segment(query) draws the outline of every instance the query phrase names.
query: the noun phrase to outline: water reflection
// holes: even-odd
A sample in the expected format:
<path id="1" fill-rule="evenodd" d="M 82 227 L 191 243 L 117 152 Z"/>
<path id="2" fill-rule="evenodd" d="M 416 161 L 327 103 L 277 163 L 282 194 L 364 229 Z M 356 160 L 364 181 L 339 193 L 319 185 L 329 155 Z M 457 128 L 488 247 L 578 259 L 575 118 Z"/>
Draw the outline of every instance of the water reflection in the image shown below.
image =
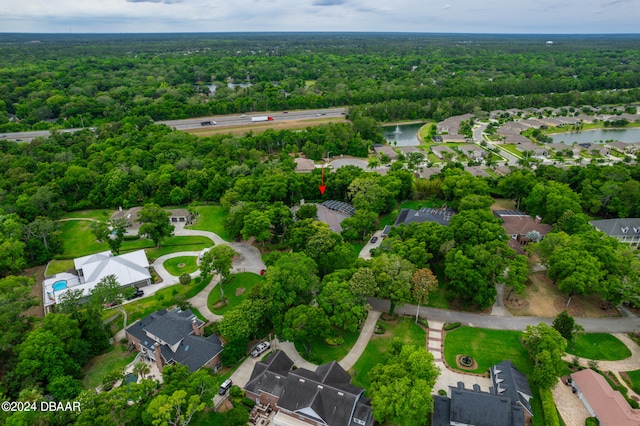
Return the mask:
<path id="1" fill-rule="evenodd" d="M 422 122 L 417 124 L 409 124 L 383 127 L 383 136 L 389 144 L 394 145 L 394 141 L 396 146 L 417 146 L 421 143 L 418 138 L 419 129 L 423 126 Z"/>

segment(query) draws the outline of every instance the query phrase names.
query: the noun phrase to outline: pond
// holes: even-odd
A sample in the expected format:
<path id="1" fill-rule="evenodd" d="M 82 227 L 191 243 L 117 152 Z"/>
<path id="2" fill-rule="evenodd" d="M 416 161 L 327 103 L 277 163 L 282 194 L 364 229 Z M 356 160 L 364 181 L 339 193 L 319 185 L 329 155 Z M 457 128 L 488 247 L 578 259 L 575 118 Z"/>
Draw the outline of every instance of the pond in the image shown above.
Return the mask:
<path id="1" fill-rule="evenodd" d="M 556 142 L 568 144 L 576 143 L 589 143 L 587 142 L 603 143 L 607 141 L 618 141 L 628 143 L 640 142 L 640 128 L 630 128 L 628 129 L 600 129 L 569 133 L 563 133 L 550 135 L 554 143 Z"/>
<path id="2" fill-rule="evenodd" d="M 397 146 L 418 146 L 420 143 L 418 136 L 419 129 L 425 124 L 421 123 L 418 123 L 416 124 L 408 124 L 393 126 L 387 126 L 383 127 L 383 136 L 389 144 L 393 145 L 394 140 Z"/>

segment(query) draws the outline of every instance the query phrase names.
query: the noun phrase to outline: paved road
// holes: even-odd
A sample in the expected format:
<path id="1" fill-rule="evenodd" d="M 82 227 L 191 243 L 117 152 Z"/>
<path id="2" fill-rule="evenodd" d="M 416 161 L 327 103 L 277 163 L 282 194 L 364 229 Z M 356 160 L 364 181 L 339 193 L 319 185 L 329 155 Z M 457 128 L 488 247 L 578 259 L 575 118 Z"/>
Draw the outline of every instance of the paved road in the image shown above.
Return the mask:
<path id="1" fill-rule="evenodd" d="M 340 117 L 345 115 L 346 111 L 344 108 L 331 108 L 327 109 L 307 110 L 285 112 L 270 112 L 252 113 L 248 115 L 232 115 L 201 117 L 187 119 L 177 120 L 158 121 L 157 124 L 165 124 L 178 130 L 184 130 L 211 127 L 213 126 L 204 126 L 200 123 L 207 121 L 216 122 L 215 127 L 228 127 L 241 125 L 245 126 L 252 123 L 251 118 L 254 116 L 272 116 L 275 121 L 288 121 L 306 119 L 319 119 L 331 117 Z M 49 137 L 52 133 L 46 129 L 41 131 L 15 132 L 0 134 L 0 138 L 15 141 L 29 142 L 37 137 Z M 74 128 L 70 129 L 56 130 L 59 132 L 64 132 L 71 133 L 83 130 L 83 128 Z"/>
<path id="2" fill-rule="evenodd" d="M 464 325 L 483 328 L 524 331 L 528 325 L 536 325 L 543 321 L 551 326 L 553 318 L 548 318 L 521 316 L 497 316 L 446 310 L 426 307 L 420 307 L 420 316 L 430 321 L 449 322 L 460 322 Z M 583 326 L 587 332 L 617 333 L 628 333 L 640 329 L 640 318 L 634 317 L 602 318 L 578 318 L 574 320 Z M 389 300 L 369 298 L 368 302 L 375 310 L 389 312 Z M 399 314 L 415 316 L 417 309 L 416 305 L 407 304 L 402 306 L 396 307 L 395 312 Z"/>

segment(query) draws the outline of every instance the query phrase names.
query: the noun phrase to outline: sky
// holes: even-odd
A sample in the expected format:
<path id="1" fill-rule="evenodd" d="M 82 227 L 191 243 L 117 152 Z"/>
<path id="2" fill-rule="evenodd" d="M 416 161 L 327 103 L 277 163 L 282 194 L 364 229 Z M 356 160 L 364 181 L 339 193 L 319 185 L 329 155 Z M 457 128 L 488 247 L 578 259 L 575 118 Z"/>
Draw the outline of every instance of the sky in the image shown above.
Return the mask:
<path id="1" fill-rule="evenodd" d="M 106 33 L 247 32 L 318 31 L 460 33 L 588 34 L 615 33 L 640 33 L 640 0 L 395 0 L 0 0 L 0 32 L 45 33 Z"/>

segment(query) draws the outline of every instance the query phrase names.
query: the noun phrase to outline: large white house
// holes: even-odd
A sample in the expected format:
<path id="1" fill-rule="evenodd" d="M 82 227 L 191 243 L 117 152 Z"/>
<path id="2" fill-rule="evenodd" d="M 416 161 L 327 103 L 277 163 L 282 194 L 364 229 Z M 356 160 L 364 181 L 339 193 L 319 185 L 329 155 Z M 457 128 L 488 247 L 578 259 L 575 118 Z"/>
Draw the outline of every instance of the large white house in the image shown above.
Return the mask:
<path id="1" fill-rule="evenodd" d="M 149 263 L 144 250 L 114 256 L 111 251 L 107 251 L 74 259 L 74 264 L 77 275 L 65 272 L 45 279 L 43 283 L 43 298 L 45 314 L 51 312 L 53 306 L 57 304 L 61 296 L 70 290 L 82 290 L 83 297 L 88 297 L 95 286 L 105 277 L 109 275 L 114 275 L 117 281 L 122 287 L 131 286 L 139 287 L 151 285 L 151 275 L 149 271 Z"/>

